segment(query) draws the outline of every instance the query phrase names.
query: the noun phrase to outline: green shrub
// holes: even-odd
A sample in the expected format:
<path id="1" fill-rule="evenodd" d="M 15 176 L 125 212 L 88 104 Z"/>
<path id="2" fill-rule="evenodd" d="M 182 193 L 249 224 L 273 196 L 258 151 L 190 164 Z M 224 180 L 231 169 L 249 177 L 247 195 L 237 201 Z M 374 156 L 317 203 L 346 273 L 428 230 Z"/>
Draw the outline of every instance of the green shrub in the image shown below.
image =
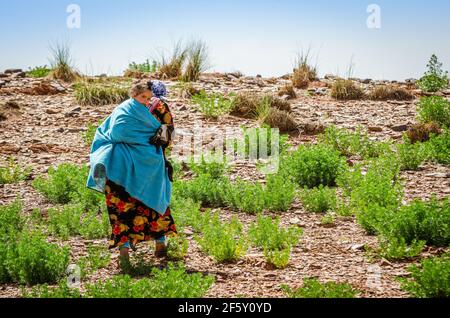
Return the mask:
<path id="1" fill-rule="evenodd" d="M 439 62 L 437 57 L 434 53 L 427 65 L 428 71 L 424 75 L 418 82 L 417 84 L 419 88 L 426 92 L 437 92 L 448 87 L 449 81 L 448 76 L 448 72 L 444 72 L 442 69 L 442 63 Z"/>
<path id="2" fill-rule="evenodd" d="M 143 63 L 139 63 L 131 62 L 128 67 L 129 70 L 136 71 L 144 73 L 153 73 L 157 71 L 157 62 L 153 60 L 151 64 L 148 58 L 147 60 Z"/>
<path id="3" fill-rule="evenodd" d="M 254 128 L 248 128 L 242 125 L 241 127 L 243 134 L 238 138 L 232 140 L 234 153 L 247 158 L 252 154 L 251 159 L 267 159 L 271 156 L 279 155 L 285 153 L 289 145 L 287 143 L 289 136 L 287 135 L 278 135 L 278 143 L 276 143 L 271 127 L 267 125 L 263 124 L 262 127 Z M 264 143 L 264 138 L 266 141 L 266 149 L 264 152 L 262 144 Z"/>
<path id="4" fill-rule="evenodd" d="M 367 133 L 362 134 L 362 127 L 359 126 L 354 133 L 344 129 L 339 129 L 334 125 L 326 128 L 325 133 L 319 136 L 320 141 L 338 151 L 343 155 L 346 156 L 358 155 L 365 159 L 371 158 L 375 158 L 390 152 L 390 144 L 385 142 L 371 141 Z"/>
<path id="5" fill-rule="evenodd" d="M 42 78 L 48 76 L 51 72 L 52 70 L 45 65 L 43 66 L 39 66 L 32 68 L 30 66 L 28 73 L 27 71 L 27 76 L 34 78 Z"/>
<path id="6" fill-rule="evenodd" d="M 303 230 L 296 226 L 292 226 L 287 229 L 280 228 L 280 218 L 273 220 L 269 217 L 265 217 L 260 215 L 257 219 L 256 223 L 252 224 L 249 229 L 249 236 L 250 240 L 254 246 L 262 248 L 267 248 L 271 250 L 281 250 L 290 246 L 294 246 L 298 243 Z"/>
<path id="7" fill-rule="evenodd" d="M 193 96 L 192 99 L 193 103 L 198 106 L 201 113 L 208 119 L 212 118 L 215 119 L 219 118 L 222 115 L 229 113 L 232 107 L 233 102 L 232 99 L 223 96 L 219 93 L 208 94 L 204 91 L 201 91 L 200 93 Z"/>
<path id="8" fill-rule="evenodd" d="M 295 195 L 296 185 L 292 182 L 280 174 L 268 175 L 266 181 L 265 195 L 264 193 L 266 203 L 265 206 L 269 211 L 278 212 L 284 212 L 289 210 L 294 199 Z"/>
<path id="9" fill-rule="evenodd" d="M 77 165 L 69 164 L 62 164 L 56 168 L 50 167 L 47 178 L 39 177 L 34 180 L 33 185 L 34 188 L 45 196 L 50 202 L 58 204 L 77 203 L 81 203 L 86 208 L 96 208 L 102 204 L 104 199 L 102 195 L 86 188 L 86 181 L 89 173 L 89 169 L 87 166 L 79 167 Z"/>
<path id="10" fill-rule="evenodd" d="M 310 212 L 317 213 L 321 213 L 326 212 L 330 210 L 335 210 L 337 202 L 336 197 L 336 190 L 321 185 L 317 188 L 311 189 L 305 189 L 300 193 L 300 198 L 306 210 Z"/>
<path id="11" fill-rule="evenodd" d="M 108 280 L 103 283 L 88 284 L 86 288 L 86 297 L 93 298 L 199 298 L 203 296 L 213 283 L 214 278 L 210 276 L 204 276 L 199 273 L 191 274 L 187 274 L 184 268 L 180 265 L 177 267 L 171 265 L 165 270 L 152 269 L 152 278 L 145 278 L 138 280 L 134 280 L 129 276 L 117 276 L 112 279 Z"/>
<path id="12" fill-rule="evenodd" d="M 420 254 L 424 248 L 426 243 L 425 241 L 417 241 L 415 240 L 407 244 L 404 238 L 392 237 L 386 240 L 382 240 L 380 244 L 380 256 L 388 260 L 401 260 L 414 258 Z"/>
<path id="13" fill-rule="evenodd" d="M 207 175 L 214 179 L 219 179 L 224 176 L 228 174 L 230 169 L 227 164 L 225 156 L 222 160 L 213 156 L 206 156 L 202 155 L 200 160 L 196 160 L 192 156 L 188 164 L 189 169 L 193 171 L 197 176 L 203 175 Z"/>
<path id="14" fill-rule="evenodd" d="M 182 228 L 189 226 L 191 226 L 195 231 L 199 232 L 201 229 L 203 223 L 204 215 L 200 212 L 201 202 L 196 202 L 191 198 L 187 198 L 181 197 L 177 195 L 173 195 L 171 202 L 171 208 L 172 214 L 177 224 L 178 231 L 181 232 Z"/>
<path id="15" fill-rule="evenodd" d="M 227 223 L 222 223 L 219 219 L 218 214 L 215 214 L 208 223 L 205 224 L 202 229 L 202 235 L 195 238 L 204 252 L 212 256 L 218 263 L 231 262 L 235 261 L 245 254 L 247 250 L 247 244 L 246 239 L 243 235 L 243 231 L 242 224 L 235 218 Z"/>
<path id="16" fill-rule="evenodd" d="M 66 240 L 71 236 L 78 235 L 80 230 L 81 220 L 84 213 L 82 205 L 75 204 L 77 205 L 66 205 L 61 208 L 52 208 L 48 209 L 48 228 L 50 233 L 63 239 Z"/>
<path id="17" fill-rule="evenodd" d="M 409 267 L 408 269 L 411 274 L 411 278 L 401 278 L 402 285 L 402 289 L 410 293 L 413 297 L 422 298 L 450 298 L 450 254 L 447 253 L 441 256 L 423 260 L 420 267 L 414 265 Z"/>
<path id="18" fill-rule="evenodd" d="M 246 213 L 253 214 L 259 213 L 263 211 L 266 206 L 266 200 L 264 187 L 261 184 L 244 181 L 239 178 L 235 182 L 226 189 L 225 195 L 225 199 L 226 205 L 239 210 Z"/>
<path id="19" fill-rule="evenodd" d="M 305 186 L 309 188 L 313 188 L 320 185 L 329 186 L 334 186 L 338 175 L 345 167 L 345 159 L 340 154 L 340 153 L 326 145 L 318 144 L 319 145 L 307 146 L 300 146 L 298 150 L 294 152 L 288 157 L 282 160 L 280 164 L 280 170 L 283 175 L 297 183 L 301 186 Z"/>
<path id="20" fill-rule="evenodd" d="M 100 239 L 108 236 L 111 232 L 111 228 L 108 211 L 105 208 L 101 210 L 101 215 L 99 216 L 99 212 L 94 210 L 90 210 L 86 213 L 80 226 L 80 230 L 79 231 L 82 237 L 86 239 Z"/>
<path id="21" fill-rule="evenodd" d="M 9 157 L 8 161 L 6 166 L 0 166 L 0 184 L 9 184 L 27 180 L 31 173 L 32 169 L 31 167 L 23 167 L 19 164 L 16 164 L 13 157 Z"/>
<path id="22" fill-rule="evenodd" d="M 389 215 L 397 210 L 400 204 L 403 194 L 402 186 L 396 181 L 400 170 L 397 162 L 393 156 L 387 156 L 374 160 L 368 165 L 366 173 L 364 175 L 361 166 L 356 166 L 353 171 L 344 173 L 339 176 L 338 183 L 344 190 L 344 195 L 349 197 L 348 207 L 352 213 L 356 215 L 358 221 L 370 235 L 378 233 L 379 227 L 389 220 Z"/>
<path id="23" fill-rule="evenodd" d="M 79 259 L 77 263 L 81 270 L 81 279 L 84 279 L 88 274 L 98 270 L 98 269 L 105 268 L 110 264 L 111 254 L 108 249 L 102 246 L 92 245 L 92 244 L 87 247 L 88 255 Z"/>
<path id="24" fill-rule="evenodd" d="M 100 120 L 99 120 L 97 124 L 89 123 L 88 124 L 87 131 L 82 134 L 82 138 L 86 146 L 91 147 L 92 144 L 95 137 L 96 132 L 98 128 L 102 123 L 104 121 Z"/>
<path id="25" fill-rule="evenodd" d="M 442 97 L 438 96 L 432 96 L 430 97 L 424 97 L 419 101 L 417 110 L 419 115 L 419 119 L 424 123 L 431 122 L 435 122 L 444 127 L 450 128 L 450 102 L 446 99 Z"/>
<path id="26" fill-rule="evenodd" d="M 168 255 L 169 259 L 174 260 L 182 260 L 187 254 L 189 243 L 185 236 L 180 234 L 178 236 L 170 238 L 168 244 Z"/>
<path id="27" fill-rule="evenodd" d="M 23 206 L 22 202 L 18 197 L 15 201 L 8 205 L 0 206 L 1 213 L 0 214 L 0 237 L 4 240 L 3 236 L 8 238 L 16 233 L 20 233 L 24 227 L 25 223 L 25 219 L 21 214 Z"/>
<path id="28" fill-rule="evenodd" d="M 47 243 L 43 235 L 36 232 L 23 232 L 16 235 L 17 241 L 10 242 L 7 247 L 6 258 L 3 262 L 12 281 L 24 284 L 32 285 L 44 283 L 56 283 L 64 274 L 68 265 L 70 256 L 70 252 L 68 247 L 62 248 L 55 244 Z"/>
<path id="29" fill-rule="evenodd" d="M 428 156 L 426 147 L 420 143 L 411 144 L 411 143 L 406 142 L 397 145 L 397 154 L 401 169 L 402 170 L 418 170 L 421 165 L 425 160 Z"/>
<path id="30" fill-rule="evenodd" d="M 44 298 L 48 299 L 55 298 L 61 299 L 74 298 L 80 298 L 82 297 L 79 289 L 69 287 L 66 280 L 62 279 L 56 287 L 49 288 L 48 284 L 38 285 L 32 288 L 31 292 L 27 292 L 25 289 L 22 289 L 22 296 L 25 298 Z"/>
<path id="31" fill-rule="evenodd" d="M 75 96 L 77 102 L 81 105 L 99 106 L 115 104 L 119 104 L 123 102 L 129 98 L 129 84 L 92 82 L 86 81 L 82 81 L 74 84 Z"/>
<path id="32" fill-rule="evenodd" d="M 350 285 L 346 283 L 339 283 L 333 282 L 321 283 L 318 279 L 312 278 L 305 278 L 303 281 L 303 287 L 293 290 L 286 285 L 282 285 L 282 288 L 288 297 L 293 298 L 355 298 L 359 292 Z"/>
<path id="33" fill-rule="evenodd" d="M 432 136 L 429 142 L 427 142 L 426 146 L 428 149 L 428 153 L 432 160 L 441 164 L 450 165 L 450 129 L 444 129 L 442 134 L 438 136 Z"/>
<path id="34" fill-rule="evenodd" d="M 401 207 L 398 212 L 394 214 L 390 220 L 389 225 L 383 233 L 387 231 L 386 236 L 404 239 L 408 245 L 415 241 L 424 241 L 429 245 L 441 247 L 445 247 L 450 245 L 450 198 L 441 202 L 434 196 L 430 201 L 422 201 L 417 199 L 408 205 Z"/>

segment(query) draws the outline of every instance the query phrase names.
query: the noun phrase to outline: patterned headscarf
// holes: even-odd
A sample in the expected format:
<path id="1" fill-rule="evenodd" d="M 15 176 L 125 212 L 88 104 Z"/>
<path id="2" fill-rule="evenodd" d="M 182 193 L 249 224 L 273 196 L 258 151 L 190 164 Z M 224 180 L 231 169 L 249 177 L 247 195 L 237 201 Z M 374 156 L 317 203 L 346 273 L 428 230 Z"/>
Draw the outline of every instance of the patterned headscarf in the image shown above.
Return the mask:
<path id="1" fill-rule="evenodd" d="M 148 84 L 149 87 L 152 91 L 153 92 L 153 96 L 158 98 L 160 99 L 164 99 L 164 97 L 168 94 L 167 89 L 164 83 L 160 81 L 149 81 Z"/>

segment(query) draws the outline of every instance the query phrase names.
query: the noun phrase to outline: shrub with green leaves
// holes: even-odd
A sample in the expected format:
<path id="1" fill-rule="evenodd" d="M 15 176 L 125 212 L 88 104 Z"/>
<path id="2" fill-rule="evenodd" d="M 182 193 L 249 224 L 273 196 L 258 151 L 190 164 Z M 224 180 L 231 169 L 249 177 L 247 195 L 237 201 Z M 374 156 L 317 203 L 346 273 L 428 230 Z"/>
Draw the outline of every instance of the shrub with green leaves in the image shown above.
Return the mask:
<path id="1" fill-rule="evenodd" d="M 421 165 L 425 160 L 428 156 L 427 150 L 425 146 L 421 143 L 417 143 L 413 144 L 406 142 L 405 143 L 397 144 L 396 149 L 399 162 L 400 162 L 401 170 L 418 170 Z"/>
<path id="2" fill-rule="evenodd" d="M 45 66 L 39 66 L 32 68 L 30 67 L 26 74 L 27 74 L 27 76 L 34 78 L 42 78 L 47 76 L 51 73 L 52 69 L 48 68 L 47 65 L 43 65 Z"/>
<path id="3" fill-rule="evenodd" d="M 189 245 L 189 241 L 186 239 L 185 235 L 179 234 L 178 235 L 178 236 L 170 238 L 168 244 L 167 248 L 168 250 L 168 258 L 172 260 L 183 260 L 184 258 L 187 254 Z"/>
<path id="4" fill-rule="evenodd" d="M 425 97 L 421 98 L 418 104 L 418 114 L 420 121 L 424 123 L 433 122 L 438 123 L 441 127 L 445 127 L 450 128 L 450 102 L 443 97 L 437 96 L 432 96 L 430 97 Z"/>
<path id="5" fill-rule="evenodd" d="M 317 213 L 321 213 L 329 211 L 335 209 L 337 204 L 336 194 L 336 190 L 320 185 L 319 187 L 312 189 L 307 189 L 307 188 L 300 192 L 300 198 L 306 210 L 310 212 Z"/>
<path id="6" fill-rule="evenodd" d="M 319 145 L 307 146 L 300 146 L 298 150 L 292 153 L 289 157 L 283 158 L 280 164 L 280 170 L 281 174 L 297 183 L 301 186 L 305 186 L 309 188 L 313 188 L 320 185 L 329 186 L 334 186 L 336 183 L 336 179 L 340 172 L 346 167 L 345 158 L 341 156 L 339 152 L 323 144 L 317 144 Z"/>
<path id="7" fill-rule="evenodd" d="M 0 184 L 9 184 L 18 182 L 26 180 L 30 176 L 32 169 L 31 167 L 24 167 L 20 164 L 16 164 L 13 157 L 9 157 L 6 166 L 0 166 Z"/>
<path id="8" fill-rule="evenodd" d="M 171 265 L 166 269 L 162 270 L 152 269 L 152 278 L 145 278 L 138 280 L 134 280 L 129 276 L 117 276 L 102 283 L 91 284 L 87 284 L 85 297 L 92 298 L 200 298 L 206 293 L 214 281 L 213 276 L 204 276 L 200 273 L 188 274 L 182 265 L 175 266 Z"/>
<path id="9" fill-rule="evenodd" d="M 51 287 L 47 284 L 38 285 L 34 286 L 30 292 L 29 292 L 22 288 L 22 298 L 41 298 L 52 299 L 56 298 L 58 299 L 81 298 L 82 296 L 80 290 L 77 288 L 69 287 L 66 280 L 62 278 L 56 287 Z"/>
<path id="10" fill-rule="evenodd" d="M 303 281 L 303 286 L 300 288 L 294 290 L 286 285 L 281 285 L 282 289 L 288 297 L 293 298 L 354 298 L 358 295 L 359 291 L 355 289 L 349 284 L 345 283 L 341 283 L 331 282 L 321 283 L 318 279 L 314 278 L 305 278 Z"/>
<path id="11" fill-rule="evenodd" d="M 95 208 L 101 205 L 104 199 L 101 194 L 86 188 L 86 181 L 89 173 L 89 169 L 87 166 L 79 167 L 77 165 L 69 164 L 62 164 L 56 168 L 50 167 L 47 178 L 41 177 L 36 178 L 33 183 L 33 187 L 47 198 L 50 202 L 58 204 L 77 203 L 82 203 L 85 208 Z"/>
<path id="12" fill-rule="evenodd" d="M 442 134 L 438 136 L 433 136 L 426 144 L 430 158 L 434 161 L 446 165 L 450 165 L 450 129 L 444 129 Z"/>
<path id="13" fill-rule="evenodd" d="M 204 91 L 201 91 L 200 93 L 193 96 L 192 98 L 192 102 L 197 105 L 201 113 L 208 119 L 212 118 L 215 119 L 219 118 L 220 116 L 228 113 L 231 111 L 233 102 L 232 98 L 225 97 L 219 93 L 214 93 L 208 94 Z"/>
<path id="14" fill-rule="evenodd" d="M 362 126 L 357 127 L 355 133 L 345 129 L 339 129 L 333 125 L 326 128 L 325 132 L 318 137 L 320 141 L 338 151 L 343 155 L 346 156 L 358 155 L 365 159 L 374 158 L 390 152 L 390 144 L 387 142 L 381 142 L 370 140 L 368 134 L 362 132 Z"/>
<path id="15" fill-rule="evenodd" d="M 2 249 L 6 247 L 6 253 L 3 252 L 1 256 L 6 258 L 0 261 L 7 270 L 10 280 L 17 283 L 32 285 L 44 283 L 55 283 L 64 275 L 69 262 L 70 252 L 68 247 L 60 247 L 56 244 L 48 243 L 45 239 L 42 233 L 25 231 L 16 235 L 17 241 L 12 241 L 5 246 L 0 246 Z"/>
<path id="16" fill-rule="evenodd" d="M 7 205 L 0 206 L 1 213 L 0 214 L 0 237 L 8 237 L 14 233 L 18 232 L 20 233 L 24 227 L 25 223 L 25 219 L 21 214 L 23 206 L 22 201 L 18 198 L 11 203 Z"/>
<path id="17" fill-rule="evenodd" d="M 414 240 L 408 244 L 404 238 L 393 236 L 387 239 L 382 238 L 380 244 L 379 255 L 384 258 L 388 260 L 394 261 L 399 260 L 411 259 L 417 256 L 421 253 L 425 246 L 426 242 Z"/>
<path id="18" fill-rule="evenodd" d="M 302 229 L 296 226 L 292 226 L 286 229 L 280 228 L 280 218 L 273 220 L 269 217 L 259 216 L 256 222 L 250 226 L 248 234 L 251 243 L 255 246 L 263 249 L 266 260 L 277 268 L 285 268 L 289 261 L 291 249 L 298 244 L 301 236 L 303 232 Z"/>
<path id="19" fill-rule="evenodd" d="M 84 279 L 88 274 L 98 270 L 98 269 L 105 268 L 110 264 L 111 254 L 108 249 L 103 246 L 101 246 L 91 244 L 87 247 L 88 255 L 81 258 L 77 261 L 77 265 L 81 268 L 81 279 Z"/>
<path id="20" fill-rule="evenodd" d="M 82 138 L 86 146 L 91 147 L 92 144 L 95 137 L 96 132 L 98 128 L 102 123 L 104 121 L 100 120 L 96 123 L 98 124 L 88 123 L 87 131 L 82 134 Z"/>
<path id="21" fill-rule="evenodd" d="M 218 263 L 231 262 L 238 260 L 241 257 L 247 253 L 247 242 L 245 237 L 243 234 L 243 227 L 237 218 L 233 218 L 230 222 L 224 223 L 220 221 L 218 214 L 216 214 L 202 227 L 202 235 L 195 238 L 203 251 L 214 258 Z"/>
<path id="22" fill-rule="evenodd" d="M 254 214 L 262 212 L 267 206 L 266 203 L 266 192 L 262 184 L 244 181 L 239 178 L 225 190 L 225 199 L 226 205 L 237 209 L 245 213 Z"/>
<path id="23" fill-rule="evenodd" d="M 191 198 L 187 198 L 181 197 L 177 195 L 173 195 L 171 202 L 171 208 L 172 214 L 177 224 L 178 232 L 181 232 L 184 227 L 190 226 L 194 231 L 199 232 L 201 229 L 203 223 L 204 215 L 200 210 L 201 206 L 200 202 L 196 202 Z"/>
<path id="24" fill-rule="evenodd" d="M 428 70 L 424 75 L 418 82 L 417 84 L 419 88 L 426 92 L 437 92 L 448 87 L 449 84 L 448 73 L 447 71 L 444 72 L 442 68 L 443 64 L 439 62 L 437 57 L 434 53 L 430 59 L 429 63 L 427 65 Z"/>
<path id="25" fill-rule="evenodd" d="M 389 224 L 382 233 L 389 237 L 403 238 L 408 245 L 415 241 L 423 240 L 429 245 L 441 247 L 445 247 L 450 245 L 450 199 L 439 201 L 435 196 L 431 200 L 427 201 L 415 200 L 408 205 L 401 207 L 398 212 L 391 217 Z"/>
<path id="26" fill-rule="evenodd" d="M 144 73 L 153 73 L 157 71 L 157 62 L 153 60 L 151 64 L 149 59 L 146 59 L 146 61 L 142 63 L 131 62 L 128 67 L 129 70 L 136 71 Z"/>
<path id="27" fill-rule="evenodd" d="M 202 155 L 201 158 L 196 160 L 194 157 L 191 157 L 188 164 L 189 169 L 193 171 L 197 176 L 203 175 L 207 175 L 214 179 L 218 179 L 228 174 L 230 169 L 226 162 L 226 158 L 221 159 L 213 156 L 206 156 Z"/>
<path id="28" fill-rule="evenodd" d="M 411 274 L 411 278 L 400 278 L 402 285 L 402 289 L 411 294 L 411 296 L 419 298 L 450 298 L 450 254 L 448 253 L 441 256 L 423 260 L 420 267 L 415 265 L 410 266 L 408 269 Z"/>
<path id="29" fill-rule="evenodd" d="M 338 184 L 344 191 L 344 195 L 349 198 L 348 209 L 357 216 L 357 220 L 369 234 L 374 234 L 378 233 L 379 227 L 389 220 L 389 215 L 395 211 L 400 205 L 403 194 L 402 185 L 397 180 L 400 169 L 395 157 L 387 156 L 371 161 L 367 167 L 367 171 L 363 174 L 363 169 L 361 165 L 355 166 L 352 171 L 348 171 L 340 175 L 338 179 Z"/>
<path id="30" fill-rule="evenodd" d="M 284 176 L 280 174 L 275 174 L 267 176 L 266 181 L 265 194 L 264 194 L 266 203 L 265 206 L 269 211 L 280 212 L 284 212 L 290 209 L 291 205 L 295 198 L 296 185 L 288 179 L 284 178 Z"/>

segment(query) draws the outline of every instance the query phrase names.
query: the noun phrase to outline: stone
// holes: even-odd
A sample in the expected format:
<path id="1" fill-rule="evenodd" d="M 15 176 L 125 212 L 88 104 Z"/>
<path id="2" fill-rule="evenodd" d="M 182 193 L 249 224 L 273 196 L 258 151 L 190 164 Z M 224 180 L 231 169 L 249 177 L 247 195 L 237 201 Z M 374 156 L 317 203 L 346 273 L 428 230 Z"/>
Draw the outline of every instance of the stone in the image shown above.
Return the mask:
<path id="1" fill-rule="evenodd" d="M 409 128 L 410 127 L 406 124 L 403 124 L 399 125 L 391 126 L 391 129 L 396 132 L 404 132 L 408 130 Z"/>
<path id="2" fill-rule="evenodd" d="M 11 78 L 22 78 L 26 77 L 26 73 L 24 72 L 16 72 L 18 73 L 13 73 L 11 76 Z"/>
<path id="3" fill-rule="evenodd" d="M 182 106 L 181 106 L 179 110 L 182 111 L 186 111 L 187 109 L 188 108 L 184 105 Z"/>
<path id="4" fill-rule="evenodd" d="M 57 114 L 61 112 L 61 110 L 57 109 L 47 109 L 44 111 L 48 114 Z"/>
<path id="5" fill-rule="evenodd" d="M 383 130 L 383 128 L 378 126 L 369 126 L 368 129 L 369 131 L 374 132 L 382 132 Z"/>
<path id="6" fill-rule="evenodd" d="M 0 78 L 4 78 L 8 77 L 8 75 L 4 73 L 1 73 L 0 71 Z"/>
<path id="7" fill-rule="evenodd" d="M 21 69 L 7 69 L 3 72 L 6 74 L 11 74 L 23 72 L 23 70 Z"/>
<path id="8" fill-rule="evenodd" d="M 364 251 L 365 249 L 365 244 L 354 244 L 349 248 L 353 251 Z"/>
<path id="9" fill-rule="evenodd" d="M 363 82 L 361 83 L 366 84 L 370 84 L 372 81 L 372 79 L 365 79 L 361 81 Z"/>
<path id="10" fill-rule="evenodd" d="M 0 88 L 4 86 L 5 84 L 6 86 L 6 82 L 5 81 L 1 81 L 0 79 Z"/>
<path id="11" fill-rule="evenodd" d="M 332 74 L 326 74 L 324 77 L 324 79 L 331 80 L 336 80 L 338 77 Z"/>

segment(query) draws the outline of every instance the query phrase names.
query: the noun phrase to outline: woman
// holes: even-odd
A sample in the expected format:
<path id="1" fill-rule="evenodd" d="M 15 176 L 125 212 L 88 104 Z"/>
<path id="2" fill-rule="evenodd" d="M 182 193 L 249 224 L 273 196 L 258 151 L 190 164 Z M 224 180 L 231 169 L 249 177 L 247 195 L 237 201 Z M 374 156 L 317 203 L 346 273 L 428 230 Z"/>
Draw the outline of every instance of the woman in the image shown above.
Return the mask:
<path id="1" fill-rule="evenodd" d="M 107 206 L 112 228 L 112 232 L 109 244 L 110 249 L 119 247 L 121 258 L 129 259 L 129 248 L 135 249 L 138 242 L 156 240 L 155 253 L 157 257 L 166 257 L 167 249 L 165 237 L 178 235 L 169 207 L 172 191 L 172 170 L 170 164 L 165 157 L 165 150 L 171 141 L 170 134 L 163 139 L 161 133 L 163 124 L 170 126 L 168 131 L 173 131 L 173 120 L 166 103 L 162 103 L 163 107 L 154 107 L 151 113 L 152 89 L 152 82 L 133 84 L 130 93 L 131 98 L 117 107 L 113 112 L 97 130 L 92 146 L 90 158 L 91 167 L 87 183 L 87 187 L 105 194 Z"/>

